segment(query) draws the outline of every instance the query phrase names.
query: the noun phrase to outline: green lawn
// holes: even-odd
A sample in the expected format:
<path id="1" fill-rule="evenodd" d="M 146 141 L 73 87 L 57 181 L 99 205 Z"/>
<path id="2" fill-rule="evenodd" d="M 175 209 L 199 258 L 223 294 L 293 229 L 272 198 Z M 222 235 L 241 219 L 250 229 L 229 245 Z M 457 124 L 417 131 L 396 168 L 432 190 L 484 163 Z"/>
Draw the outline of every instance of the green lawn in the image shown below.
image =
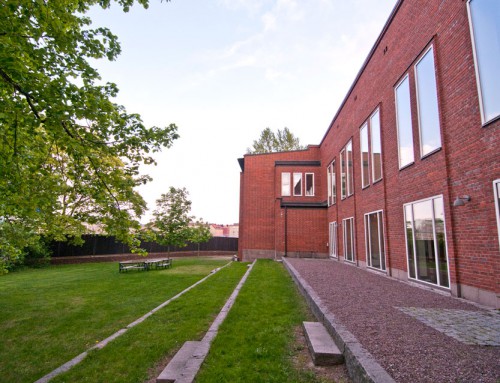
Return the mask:
<path id="1" fill-rule="evenodd" d="M 254 267 L 213 343 L 208 356 L 196 380 L 197 383 L 234 382 L 319 382 L 313 372 L 295 367 L 292 362 L 292 358 L 297 352 L 293 331 L 305 320 L 311 318 L 303 300 L 282 264 L 267 260 L 259 260 Z"/>
<path id="2" fill-rule="evenodd" d="M 144 272 L 119 273 L 117 263 L 106 263 L 60 266 L 39 270 L 30 270 L 9 274 L 0 278 L 0 330 L 2 337 L 0 344 L 0 382 L 32 382 L 40 378 L 130 323 L 208 274 L 212 269 L 224 265 L 227 261 L 195 258 L 175 260 L 173 269 Z M 298 367 L 291 361 L 303 345 L 297 345 L 294 333 L 303 320 L 311 318 L 304 302 L 281 263 L 263 260 L 257 262 L 226 320 L 222 325 L 196 381 L 200 383 L 213 382 L 319 382 L 314 373 L 303 366 Z M 144 382 L 153 381 L 166 363 L 187 340 L 201 340 L 247 269 L 247 264 L 234 262 L 101 349 L 92 351 L 81 363 L 55 378 L 50 382 Z"/>
<path id="3" fill-rule="evenodd" d="M 143 272 L 118 273 L 117 263 L 104 263 L 56 266 L 50 268 L 17 272 L 0 277 L 0 377 L 2 382 L 33 382 L 133 321 L 208 274 L 213 269 L 226 264 L 227 260 L 203 259 L 175 259 L 173 269 Z M 219 292 L 222 303 L 225 294 L 229 295 L 245 270 L 244 265 L 234 263 L 216 279 L 227 278 L 226 292 Z M 205 281 L 212 284 L 216 275 Z"/>

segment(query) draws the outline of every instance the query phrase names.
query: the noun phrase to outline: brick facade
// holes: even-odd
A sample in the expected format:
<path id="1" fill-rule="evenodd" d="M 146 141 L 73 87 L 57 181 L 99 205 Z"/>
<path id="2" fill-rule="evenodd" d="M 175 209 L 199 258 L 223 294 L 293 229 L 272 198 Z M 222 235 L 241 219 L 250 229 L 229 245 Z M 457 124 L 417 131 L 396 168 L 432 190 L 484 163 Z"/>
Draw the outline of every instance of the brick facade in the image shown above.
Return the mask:
<path id="1" fill-rule="evenodd" d="M 375 224 L 371 229 L 375 236 L 367 244 L 365 214 L 381 211 L 383 238 L 385 269 L 371 268 L 397 278 L 434 286 L 424 280 L 435 276 L 425 273 L 416 279 L 409 274 L 405 204 L 432 205 L 436 215 L 438 205 L 442 202 L 444 216 L 443 238 L 440 243 L 447 259 L 448 276 L 441 274 L 441 284 L 445 292 L 499 308 L 500 285 L 498 275 L 500 268 L 499 239 L 493 182 L 500 179 L 500 118 L 482 125 L 475 64 L 466 1 L 449 1 L 405 0 L 398 3 L 319 145 L 300 151 L 259 155 L 247 155 L 241 160 L 240 223 L 239 257 L 244 260 L 290 256 L 328 257 L 330 249 L 329 222 L 337 222 L 338 261 L 344 261 L 344 219 L 354 217 L 354 265 L 368 268 L 367 247 L 377 245 Z M 441 146 L 436 150 L 422 157 L 415 70 L 416 65 L 427 52 L 433 55 L 437 93 Z M 380 117 L 382 156 L 382 179 L 362 188 L 360 129 L 378 109 Z M 409 84 L 414 161 L 401 169 L 398 160 L 398 133 L 395 89 L 406 77 Z M 281 176 L 283 172 L 314 173 L 314 196 L 281 196 Z M 348 142 L 352 142 L 352 169 L 354 194 L 341 199 L 340 155 Z M 327 206 L 328 192 L 327 167 L 335 159 L 337 197 L 335 205 Z M 428 234 L 415 234 L 415 244 L 428 248 L 430 242 L 423 239 Z M 463 206 L 454 206 L 454 199 L 468 194 L 472 199 Z M 435 217 L 435 227 L 443 222 Z"/>

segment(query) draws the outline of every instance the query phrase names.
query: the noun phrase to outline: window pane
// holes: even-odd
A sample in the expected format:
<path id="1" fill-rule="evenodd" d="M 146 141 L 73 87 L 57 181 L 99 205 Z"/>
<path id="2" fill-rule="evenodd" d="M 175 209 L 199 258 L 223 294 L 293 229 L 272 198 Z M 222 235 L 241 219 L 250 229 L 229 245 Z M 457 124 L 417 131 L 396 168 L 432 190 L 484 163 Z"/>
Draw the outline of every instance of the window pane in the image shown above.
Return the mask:
<path id="1" fill-rule="evenodd" d="M 487 122 L 500 115 L 500 78 L 499 74 L 500 62 L 500 2 L 497 0 L 471 0 L 469 6 L 472 23 L 472 27 L 475 50 L 475 56 L 480 86 L 480 97 L 482 102 L 483 122 Z"/>
<path id="2" fill-rule="evenodd" d="M 439 118 L 437 92 L 434 62 L 433 49 L 431 48 L 416 65 L 416 80 L 418 103 L 421 154 L 423 156 L 441 147 L 441 142 Z"/>
<path id="3" fill-rule="evenodd" d="M 398 136 L 399 164 L 400 168 L 413 162 L 414 160 L 413 143 L 410 98 L 409 79 L 407 76 L 396 89 L 396 102 L 397 122 Z"/>
<path id="4" fill-rule="evenodd" d="M 347 167 L 347 195 L 349 196 L 353 194 L 354 193 L 353 180 L 353 164 L 352 145 L 352 141 L 349 141 L 349 142 L 346 147 L 346 153 L 347 159 L 346 157 Z"/>
<path id="5" fill-rule="evenodd" d="M 369 185 L 370 181 L 369 180 L 369 157 L 368 134 L 368 126 L 366 122 L 362 127 L 360 131 L 360 137 L 361 159 L 361 166 L 362 186 L 363 188 Z"/>
<path id="6" fill-rule="evenodd" d="M 382 178 L 382 148 L 381 144 L 380 121 L 380 114 L 378 109 L 372 116 L 370 120 L 371 141 L 372 161 L 372 180 L 373 182 L 377 181 Z"/>
<path id="7" fill-rule="evenodd" d="M 345 154 L 345 150 L 346 149 L 342 150 L 340 155 L 341 167 L 341 197 L 343 200 L 346 196 L 346 163 Z"/>
<path id="8" fill-rule="evenodd" d="M 314 196 L 314 174 L 312 173 L 306 173 L 306 180 L 305 178 L 306 186 L 305 195 L 308 196 Z"/>
<path id="9" fill-rule="evenodd" d="M 331 180 L 332 198 L 332 204 L 335 204 L 336 202 L 336 178 L 335 161 L 333 161 L 331 165 L 332 170 L 331 171 Z"/>
<path id="10" fill-rule="evenodd" d="M 338 257 L 337 234 L 337 223 L 335 222 L 331 222 L 329 226 L 330 230 L 329 231 L 330 254 L 330 257 L 334 257 L 336 258 Z"/>
<path id="11" fill-rule="evenodd" d="M 437 284 L 436 258 L 434 242 L 433 215 L 433 209 L 432 200 L 429 200 L 413 204 L 414 222 L 415 246 L 417 269 L 417 279 L 436 284 Z"/>
<path id="12" fill-rule="evenodd" d="M 370 240 L 371 255 L 370 253 L 371 263 L 372 267 L 379 268 L 381 267 L 380 257 L 381 257 L 379 240 L 378 219 L 378 214 L 370 214 L 368 220 L 370 235 L 369 242 Z"/>
<path id="13" fill-rule="evenodd" d="M 414 247 L 413 242 L 413 221 L 412 206 L 408 204 L 405 208 L 405 215 L 406 237 L 407 245 L 408 267 L 408 271 L 411 278 L 416 278 L 415 273 Z"/>
<path id="14" fill-rule="evenodd" d="M 343 220 L 344 225 L 344 256 L 346 260 L 350 261 L 354 261 L 353 235 L 353 218 L 351 218 Z"/>
<path id="15" fill-rule="evenodd" d="M 296 196 L 301 196 L 302 194 L 302 173 L 293 173 L 293 195 Z"/>
<path id="16" fill-rule="evenodd" d="M 448 264 L 447 257 L 445 236 L 444 217 L 444 211 L 443 202 L 442 198 L 435 198 L 434 201 L 434 211 L 435 229 L 436 235 L 439 266 L 440 285 L 445 287 L 449 287 L 448 270 Z"/>
<path id="17" fill-rule="evenodd" d="M 284 196 L 290 196 L 290 173 L 282 173 L 281 177 L 282 179 L 282 186 L 281 195 Z"/>

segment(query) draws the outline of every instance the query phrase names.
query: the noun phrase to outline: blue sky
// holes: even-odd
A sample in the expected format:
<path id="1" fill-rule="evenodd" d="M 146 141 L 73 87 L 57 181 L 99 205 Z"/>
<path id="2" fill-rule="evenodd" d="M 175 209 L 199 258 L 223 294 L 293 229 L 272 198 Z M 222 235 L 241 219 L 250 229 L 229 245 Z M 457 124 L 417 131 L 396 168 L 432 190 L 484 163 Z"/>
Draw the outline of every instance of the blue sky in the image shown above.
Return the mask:
<path id="1" fill-rule="evenodd" d="M 165 126 L 174 122 L 179 128 L 180 139 L 157 156 L 158 166 L 143 168 L 143 172 L 151 175 L 154 181 L 139 189 L 151 210 L 155 205 L 155 200 L 171 186 L 187 188 L 193 203 L 192 214 L 209 222 L 227 224 L 238 222 L 240 168 L 237 161 L 266 127 L 276 130 L 288 127 L 305 145 L 319 143 L 395 4 L 397 0 L 252 0 L 173 0 L 169 3 L 152 0 L 148 11 L 137 5 L 125 14 L 115 5 L 108 10 L 94 9 L 89 13 L 94 26 L 108 26 L 119 38 L 123 52 L 115 62 L 97 61 L 95 65 L 104 80 L 116 83 L 120 91 L 116 101 L 126 107 L 129 113 L 139 113 L 147 125 Z"/>

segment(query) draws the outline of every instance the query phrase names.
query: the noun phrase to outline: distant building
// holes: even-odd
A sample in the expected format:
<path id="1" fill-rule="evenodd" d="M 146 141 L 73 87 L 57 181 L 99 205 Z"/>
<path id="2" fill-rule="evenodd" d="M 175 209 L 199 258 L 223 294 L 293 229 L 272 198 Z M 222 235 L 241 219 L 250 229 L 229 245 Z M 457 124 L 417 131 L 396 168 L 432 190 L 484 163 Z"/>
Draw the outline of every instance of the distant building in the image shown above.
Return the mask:
<path id="1" fill-rule="evenodd" d="M 245 156 L 241 160 L 239 258 L 244 259 L 294 257 L 324 257 L 430 287 L 494 307 L 500 307 L 500 249 L 500 42 L 500 2 L 480 0 L 453 1 L 399 0 L 320 143 L 300 151 Z"/>
<path id="2" fill-rule="evenodd" d="M 239 226 L 236 222 L 236 224 L 226 225 L 214 224 L 210 224 L 210 231 L 213 237 L 227 237 L 238 238 L 239 234 Z"/>

